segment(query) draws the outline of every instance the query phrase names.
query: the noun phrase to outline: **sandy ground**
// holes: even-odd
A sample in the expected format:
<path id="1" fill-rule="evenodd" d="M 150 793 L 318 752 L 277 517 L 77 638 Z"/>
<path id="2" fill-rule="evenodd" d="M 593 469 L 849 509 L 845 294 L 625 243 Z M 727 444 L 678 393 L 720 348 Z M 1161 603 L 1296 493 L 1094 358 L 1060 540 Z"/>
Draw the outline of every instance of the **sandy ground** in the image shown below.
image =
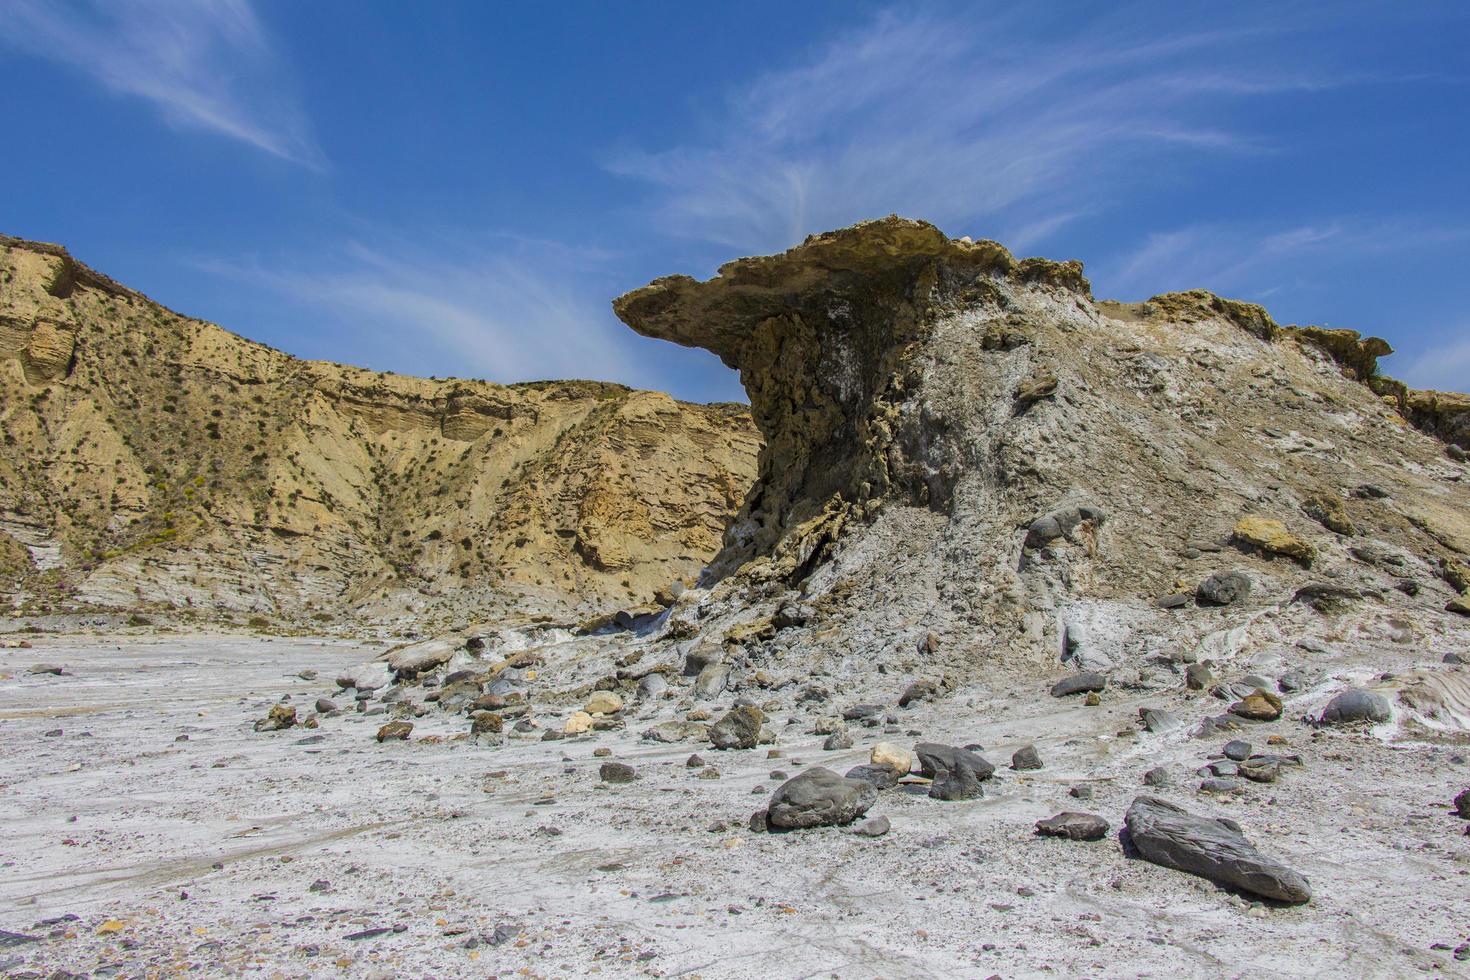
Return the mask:
<path id="1" fill-rule="evenodd" d="M 1108 694 L 1096 709 L 1034 693 L 968 691 L 905 713 L 897 733 L 857 728 L 854 750 L 823 753 L 819 738 L 786 728 L 777 750 L 715 752 L 708 746 L 650 744 L 628 730 L 553 742 L 511 740 L 504 747 L 421 739 L 462 733 L 464 718 L 422 717 L 408 743 L 375 743 L 382 716 L 329 718 L 318 731 L 253 732 L 250 725 L 286 690 L 303 707 L 328 690 L 335 670 L 373 657 L 382 647 L 346 641 L 208 636 L 35 636 L 33 650 L 0 650 L 0 930 L 0 971 L 9 976 L 149 976 L 183 972 L 280 976 L 629 975 L 728 977 L 1137 976 L 1142 977 L 1467 975 L 1451 951 L 1470 939 L 1470 840 L 1446 803 L 1470 782 L 1469 746 L 1408 740 L 1392 722 L 1371 731 L 1315 731 L 1302 720 L 1346 681 L 1428 662 L 1397 646 L 1324 667 L 1327 679 L 1247 737 L 1285 736 L 1306 766 L 1228 800 L 1198 795 L 1193 771 L 1224 739 L 1140 733 L 1131 722 L 1141 704 L 1167 706 L 1189 723 L 1223 708 L 1204 696 Z M 770 774 L 819 763 L 844 772 L 880 737 L 906 743 L 927 740 L 982 743 L 998 765 L 1023 743 L 1037 743 L 1047 768 L 1023 776 L 1003 767 L 983 800 L 946 804 L 902 788 L 884 792 L 872 812 L 892 819 L 888 836 L 866 840 L 830 828 L 769 836 L 748 831 L 745 821 L 776 785 Z M 1169 765 L 1177 782 L 1157 794 L 1200 812 L 1233 816 L 1259 848 L 1309 876 L 1316 896 L 1306 907 L 1271 907 L 1123 855 L 1116 838 L 1084 844 L 1034 837 L 1033 821 L 1064 809 L 1094 811 L 1117 827 L 1147 768 Z M 639 768 L 635 784 L 600 786 L 596 747 Z M 684 762 L 693 750 L 718 767 L 721 779 L 702 778 Z M 66 675 L 29 675 L 28 666 L 64 663 Z M 1090 802 L 1067 797 L 1079 782 L 1095 788 Z M 312 683 L 294 677 L 304 667 L 322 672 Z"/>

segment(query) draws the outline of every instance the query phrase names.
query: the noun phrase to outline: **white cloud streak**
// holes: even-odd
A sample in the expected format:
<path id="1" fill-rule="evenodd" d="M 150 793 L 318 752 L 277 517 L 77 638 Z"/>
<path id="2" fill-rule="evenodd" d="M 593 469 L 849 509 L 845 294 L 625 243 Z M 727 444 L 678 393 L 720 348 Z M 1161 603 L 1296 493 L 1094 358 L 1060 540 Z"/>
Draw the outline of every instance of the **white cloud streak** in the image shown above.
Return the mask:
<path id="1" fill-rule="evenodd" d="M 281 81 L 284 71 L 268 36 L 248 0 L 3 0 L 0 4 L 0 39 L 22 52 L 59 63 L 90 78 L 114 94 L 140 98 L 152 104 L 172 127 L 213 132 L 313 170 L 326 165 L 302 110 Z"/>
<path id="2" fill-rule="evenodd" d="M 379 236 L 371 244 L 354 240 L 330 255 L 228 261 L 204 260 L 194 264 L 205 271 L 269 289 L 295 305 L 317 309 L 357 337 L 359 350 L 377 352 L 384 360 L 367 366 L 395 370 L 451 361 L 454 375 L 512 382 L 541 378 L 588 377 L 647 385 L 649 381 L 599 289 L 581 287 L 605 260 L 600 254 L 521 238 L 484 245 L 440 242 L 427 247 Z"/>
<path id="3" fill-rule="evenodd" d="M 1092 266 L 1089 273 L 1098 294 L 1131 301 L 1169 291 L 1197 288 L 1259 300 L 1283 288 L 1290 281 L 1380 256 L 1437 248 L 1470 240 L 1470 228 L 1424 221 L 1375 221 L 1356 218 L 1339 219 L 1277 230 L 1255 224 L 1200 224 L 1149 234 L 1138 247 L 1116 259 Z"/>
<path id="4" fill-rule="evenodd" d="M 1401 367 L 1390 368 L 1389 373 L 1413 387 L 1445 391 L 1470 392 L 1470 325 L 1455 332 L 1457 338 L 1425 349 Z"/>
<path id="5" fill-rule="evenodd" d="M 896 211 L 986 235 L 1013 226 L 1029 244 L 1042 240 L 1071 218 L 1118 202 L 1131 187 L 1166 180 L 1179 153 L 1257 153 L 1269 150 L 1254 135 L 1221 125 L 1218 109 L 1230 100 L 1323 89 L 1352 81 L 1300 63 L 1286 73 L 1255 52 L 1259 37 L 1247 32 L 1194 33 L 1162 38 L 1120 20 L 1050 30 L 1026 20 L 1047 16 L 1031 4 L 1008 13 L 973 6 L 953 17 L 887 14 L 825 47 L 804 65 L 759 76 L 712 115 L 706 135 L 663 150 L 628 150 L 606 162 L 612 172 L 642 181 L 652 190 L 652 211 L 661 231 L 747 251 L 782 248 L 813 232 Z"/>

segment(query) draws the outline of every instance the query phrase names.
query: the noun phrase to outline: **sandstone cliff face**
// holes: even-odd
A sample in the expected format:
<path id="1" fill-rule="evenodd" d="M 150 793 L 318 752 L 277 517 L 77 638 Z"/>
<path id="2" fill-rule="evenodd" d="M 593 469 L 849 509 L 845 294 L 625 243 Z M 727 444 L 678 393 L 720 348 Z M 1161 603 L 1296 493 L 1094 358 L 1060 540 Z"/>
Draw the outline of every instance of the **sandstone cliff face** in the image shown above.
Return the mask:
<path id="1" fill-rule="evenodd" d="M 77 263 L 55 246 L 3 238 L 0 245 L 0 532 L 27 547 L 28 563 L 6 550 L 3 587 L 20 601 L 129 607 L 159 604 L 286 616 L 451 618 L 532 615 L 575 618 L 647 603 L 677 580 L 698 576 L 751 482 L 758 438 L 743 406 L 680 404 L 661 394 L 592 382 L 550 382 L 505 386 L 465 380 L 426 380 L 296 359 L 166 309 Z"/>
<path id="2" fill-rule="evenodd" d="M 1347 331 L 1278 327 L 1262 308 L 1195 291 L 1129 305 L 1095 300 L 1079 264 L 1015 258 L 997 243 L 952 240 L 926 223 L 891 218 L 817 236 L 782 255 L 729 262 L 712 281 L 663 278 L 614 302 L 619 316 L 642 334 L 711 349 L 742 374 L 764 441 L 758 479 L 714 563 L 699 618 L 705 633 L 727 613 L 741 656 L 765 663 L 805 644 L 826 644 L 838 663 L 914 670 L 916 644 L 931 631 L 951 638 L 939 660 L 971 671 L 988 664 L 1115 663 L 1168 635 L 1188 644 L 1155 601 L 1188 593 L 1215 570 L 1240 568 L 1257 578 L 1259 594 L 1282 595 L 1321 581 L 1439 616 L 1459 589 L 1446 571 L 1470 555 L 1470 470 L 1437 437 L 1459 439 L 1458 396 L 1385 389 L 1375 364 L 1388 345 Z M 1236 528 L 1270 528 L 1284 550 L 1270 551 Z M 1190 619 L 1195 641 L 1222 625 L 1223 614 Z"/>

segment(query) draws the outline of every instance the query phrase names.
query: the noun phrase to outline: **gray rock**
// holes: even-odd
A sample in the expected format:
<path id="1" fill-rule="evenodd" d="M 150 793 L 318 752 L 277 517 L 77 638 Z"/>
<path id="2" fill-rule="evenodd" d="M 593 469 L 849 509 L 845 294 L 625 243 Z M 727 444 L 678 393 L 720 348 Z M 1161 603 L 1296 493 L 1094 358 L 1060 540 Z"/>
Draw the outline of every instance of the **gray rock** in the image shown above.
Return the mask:
<path id="1" fill-rule="evenodd" d="M 1168 770 L 1163 767 L 1157 767 L 1150 770 L 1144 774 L 1143 779 L 1144 784 L 1151 787 L 1160 788 L 1167 787 L 1173 784 L 1173 779 Z"/>
<path id="2" fill-rule="evenodd" d="M 1038 770 L 1044 767 L 1039 753 L 1034 745 L 1027 745 L 1018 750 L 1012 755 L 1011 769 L 1018 771 Z"/>
<path id="3" fill-rule="evenodd" d="M 1305 689 L 1310 683 L 1306 672 L 1300 669 L 1293 669 L 1283 674 L 1277 681 L 1277 688 L 1284 693 L 1294 693 Z"/>
<path id="4" fill-rule="evenodd" d="M 1203 780 L 1199 787 L 1199 792 L 1203 793 L 1224 795 L 1240 792 L 1244 789 L 1239 781 L 1231 778 L 1216 777 Z"/>
<path id="5" fill-rule="evenodd" d="M 1263 756 L 1245 760 L 1239 763 L 1238 770 L 1239 774 L 1250 781 L 1261 783 L 1271 783 L 1276 781 L 1280 771 L 1280 762 L 1272 757 Z"/>
<path id="6" fill-rule="evenodd" d="M 1212 671 L 1207 665 L 1199 663 L 1193 663 L 1186 668 L 1185 677 L 1186 686 L 1192 690 L 1204 690 L 1216 684 L 1216 678 Z"/>
<path id="7" fill-rule="evenodd" d="M 823 749 L 827 751 L 833 751 L 849 749 L 854 745 L 852 735 L 845 731 L 835 732 L 827 736 L 823 743 Z"/>
<path id="8" fill-rule="evenodd" d="M 921 701 L 932 701 L 938 693 L 938 685 L 933 681 L 925 679 L 919 679 L 910 684 L 900 696 L 898 702 L 898 707 L 906 707 L 911 704 Z"/>
<path id="9" fill-rule="evenodd" d="M 314 710 L 320 714 L 330 714 L 339 710 L 337 704 L 329 698 L 318 698 L 315 703 Z"/>
<path id="10" fill-rule="evenodd" d="M 1074 674 L 1055 683 L 1050 690 L 1052 696 L 1059 697 L 1088 692 L 1100 692 L 1106 689 L 1107 679 L 1102 673 L 1085 671 Z"/>
<path id="11" fill-rule="evenodd" d="M 1067 811 L 1036 822 L 1036 834 L 1043 836 L 1060 837 L 1076 841 L 1096 841 L 1105 837 L 1109 829 L 1109 823 L 1103 818 L 1094 814 Z"/>
<path id="12" fill-rule="evenodd" d="M 900 775 L 887 765 L 864 764 L 852 768 L 845 774 L 845 778 L 869 783 L 879 790 L 891 788 L 897 784 Z"/>
<path id="13" fill-rule="evenodd" d="M 1245 600 L 1250 594 L 1252 583 L 1249 576 L 1239 570 L 1212 574 L 1197 587 L 1196 600 L 1203 605 L 1222 606 L 1229 605 Z"/>
<path id="14" fill-rule="evenodd" d="M 1182 726 L 1182 722 L 1169 712 L 1158 708 L 1139 708 L 1139 715 L 1140 721 L 1147 732 L 1162 733 L 1174 730 Z"/>
<path id="15" fill-rule="evenodd" d="M 1470 663 L 1466 655 L 1455 652 L 1448 652 L 1442 658 L 1442 662 L 1447 664 L 1460 665 Z"/>
<path id="16" fill-rule="evenodd" d="M 669 685 L 663 674 L 659 672 L 654 672 L 646 675 L 639 680 L 637 687 L 637 694 L 639 698 L 644 700 L 656 698 L 665 692 Z"/>
<path id="17" fill-rule="evenodd" d="M 732 709 L 709 729 L 711 744 L 718 749 L 748 749 L 755 748 L 759 741 L 764 717 L 761 711 L 753 706 L 741 705 Z"/>
<path id="18" fill-rule="evenodd" d="M 1156 607 L 1164 609 L 1175 609 L 1184 607 L 1189 603 L 1191 596 L 1187 593 L 1176 593 L 1161 597 L 1156 602 Z"/>
<path id="19" fill-rule="evenodd" d="M 1355 688 L 1346 690 L 1334 697 L 1325 708 L 1319 720 L 1324 724 L 1352 724 L 1364 722 L 1387 722 L 1391 717 L 1391 706 L 1383 695 Z"/>
<path id="20" fill-rule="evenodd" d="M 1060 538 L 1071 539 L 1074 533 L 1083 522 L 1090 522 L 1095 526 L 1100 526 L 1105 521 L 1105 512 L 1100 508 L 1090 505 L 1080 505 L 1056 510 L 1034 521 L 1028 528 L 1025 546 L 1029 548 L 1040 547 Z"/>
<path id="21" fill-rule="evenodd" d="M 703 768 L 706 763 L 699 755 L 693 753 L 686 761 L 685 765 L 687 768 L 696 769 Z"/>
<path id="22" fill-rule="evenodd" d="M 1094 794 L 1093 787 L 1085 784 L 1073 785 L 1069 790 L 1069 795 L 1076 799 L 1087 800 L 1092 798 Z"/>
<path id="23" fill-rule="evenodd" d="M 847 721 L 858 721 L 881 715 L 884 710 L 884 706 L 879 704 L 863 703 L 851 706 L 842 712 L 842 718 Z"/>
<path id="24" fill-rule="evenodd" d="M 1222 751 L 1226 758 L 1238 762 L 1247 759 L 1251 755 L 1252 747 L 1250 743 L 1242 740 L 1233 740 L 1226 743 Z"/>
<path id="25" fill-rule="evenodd" d="M 865 813 L 877 799 L 877 789 L 871 784 L 861 780 L 844 778 L 823 767 L 813 767 L 782 784 L 774 793 L 768 806 L 769 822 L 772 827 L 788 829 L 846 825 Z"/>
<path id="26" fill-rule="evenodd" d="M 850 828 L 847 832 L 857 836 L 873 838 L 882 836 L 888 833 L 891 828 L 891 823 L 886 816 L 881 815 L 865 820 Z"/>
<path id="27" fill-rule="evenodd" d="M 702 669 L 698 675 L 693 686 L 693 694 L 698 699 L 712 700 L 719 697 L 726 689 L 728 682 L 730 669 L 727 665 L 720 663 L 711 663 Z"/>
<path id="28" fill-rule="evenodd" d="M 976 798 L 982 795 L 980 782 L 994 775 L 995 767 L 982 757 L 965 749 L 936 743 L 919 743 L 915 747 L 921 775 L 932 779 L 929 794 L 931 798 L 952 801 Z"/>
<path id="29" fill-rule="evenodd" d="M 1244 836 L 1239 825 L 1230 820 L 1203 818 L 1156 797 L 1138 796 L 1130 806 L 1125 817 L 1125 831 L 1130 844 L 1142 858 L 1158 865 L 1196 875 L 1226 886 L 1274 900 L 1296 904 L 1308 901 L 1311 896 L 1310 884 L 1302 875 L 1262 855 Z"/>
<path id="30" fill-rule="evenodd" d="M 631 783 L 638 777 L 634 767 L 623 763 L 609 761 L 602 764 L 599 771 L 601 781 L 606 783 L 621 784 Z"/>

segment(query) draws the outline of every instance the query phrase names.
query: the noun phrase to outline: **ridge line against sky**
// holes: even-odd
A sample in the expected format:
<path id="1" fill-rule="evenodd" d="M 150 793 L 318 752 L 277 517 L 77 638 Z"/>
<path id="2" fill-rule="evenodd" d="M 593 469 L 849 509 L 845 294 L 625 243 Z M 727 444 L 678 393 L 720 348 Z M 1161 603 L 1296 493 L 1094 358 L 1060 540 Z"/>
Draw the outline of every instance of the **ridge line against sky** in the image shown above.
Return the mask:
<path id="1" fill-rule="evenodd" d="M 329 0 L 307 5 L 241 0 L 0 0 L 0 68 L 35 152 L 7 159 L 3 231 L 64 242 L 78 257 L 172 306 L 297 354 L 417 373 L 513 380 L 589 375 L 705 401 L 743 398 L 736 379 L 712 357 L 633 336 L 609 312 L 610 297 L 672 271 L 706 276 L 728 258 L 783 249 L 811 233 L 894 212 L 935 222 L 949 234 L 996 238 L 1017 252 L 1084 258 L 1097 295 L 1129 299 L 1195 286 L 1266 304 L 1280 321 L 1317 322 L 1382 335 L 1403 352 L 1384 368 L 1420 387 L 1470 388 L 1470 324 L 1452 285 L 1470 250 L 1470 202 L 1462 187 L 1470 140 L 1460 119 L 1470 86 L 1462 65 L 1470 15 L 1451 4 L 1243 4 L 1226 20 L 1210 5 L 1047 6 L 822 4 L 663 12 L 572 3 L 555 24 L 534 12 L 444 2 L 421 10 Z M 781 17 L 782 39 L 761 26 Z"/>

